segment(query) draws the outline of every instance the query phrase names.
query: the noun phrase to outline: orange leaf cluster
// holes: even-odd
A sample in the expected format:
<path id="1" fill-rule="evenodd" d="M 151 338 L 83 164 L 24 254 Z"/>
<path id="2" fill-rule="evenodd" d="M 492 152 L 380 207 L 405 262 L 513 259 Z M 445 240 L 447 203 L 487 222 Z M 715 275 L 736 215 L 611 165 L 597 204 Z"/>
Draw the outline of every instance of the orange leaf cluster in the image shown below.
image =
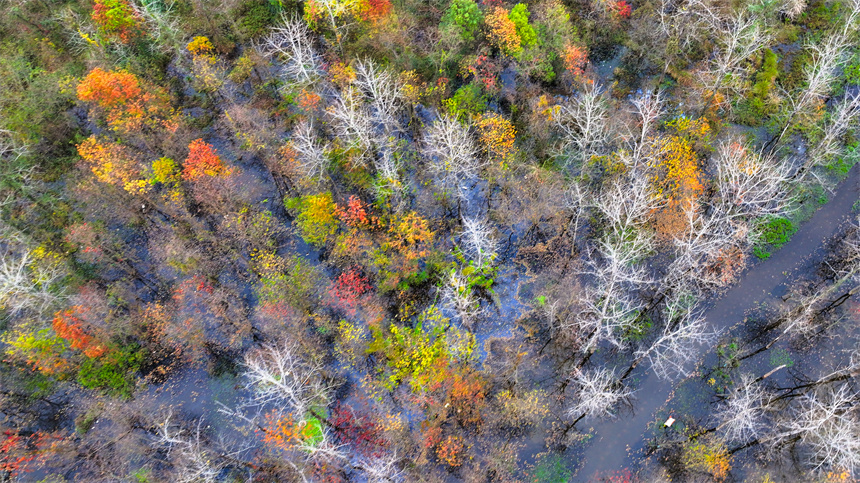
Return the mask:
<path id="1" fill-rule="evenodd" d="M 463 464 L 463 454 L 465 447 L 462 437 L 449 435 L 446 439 L 439 443 L 436 449 L 436 454 L 438 458 L 452 467 L 457 467 Z"/>
<path id="2" fill-rule="evenodd" d="M 305 441 L 311 440 L 315 436 L 313 426 L 305 421 L 295 422 L 291 416 L 280 416 L 272 412 L 265 414 L 265 426 L 263 429 L 263 442 L 276 448 L 287 450 Z"/>
<path id="3" fill-rule="evenodd" d="M 201 139 L 193 140 L 189 145 L 189 154 L 185 161 L 182 175 L 184 179 L 193 181 L 204 176 L 228 176 L 232 171 L 225 166 L 223 162 L 217 154 L 217 150 Z"/>
<path id="4" fill-rule="evenodd" d="M 566 70 L 575 76 L 579 76 L 583 74 L 588 54 L 586 49 L 572 44 L 566 46 L 563 55 L 563 62 Z"/>
<path id="5" fill-rule="evenodd" d="M 80 306 L 75 306 L 65 311 L 61 311 L 56 313 L 52 323 L 53 328 L 57 335 L 68 341 L 72 348 L 80 350 L 89 358 L 96 358 L 104 355 L 107 351 L 106 347 L 93 337 L 85 332 L 82 325 L 82 322 L 78 316 L 82 312 L 86 310 Z"/>

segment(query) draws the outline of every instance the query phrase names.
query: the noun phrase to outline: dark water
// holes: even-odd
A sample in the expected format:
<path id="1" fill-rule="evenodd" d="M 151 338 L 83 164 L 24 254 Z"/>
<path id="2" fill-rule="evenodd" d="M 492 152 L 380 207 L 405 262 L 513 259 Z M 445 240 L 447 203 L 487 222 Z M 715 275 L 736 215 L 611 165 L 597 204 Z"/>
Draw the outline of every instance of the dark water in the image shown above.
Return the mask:
<path id="1" fill-rule="evenodd" d="M 858 200 L 858 184 L 860 180 L 860 165 L 855 165 L 850 172 L 848 178 L 841 183 L 831 200 L 814 214 L 799 230 L 790 241 L 768 259 L 748 269 L 736 285 L 727 291 L 710 305 L 705 314 L 710 327 L 722 332 L 742 322 L 747 311 L 779 296 L 781 286 L 789 284 L 824 255 L 826 241 L 840 231 L 840 226 L 852 218 L 852 207 Z M 621 413 L 617 419 L 595 424 L 596 436 L 583 456 L 584 460 L 573 481 L 592 481 L 600 474 L 629 467 L 635 467 L 642 455 L 649 423 L 664 423 L 656 420 L 658 412 L 673 395 L 674 383 L 661 380 L 645 367 L 639 367 L 632 376 L 637 388 L 633 412 Z"/>

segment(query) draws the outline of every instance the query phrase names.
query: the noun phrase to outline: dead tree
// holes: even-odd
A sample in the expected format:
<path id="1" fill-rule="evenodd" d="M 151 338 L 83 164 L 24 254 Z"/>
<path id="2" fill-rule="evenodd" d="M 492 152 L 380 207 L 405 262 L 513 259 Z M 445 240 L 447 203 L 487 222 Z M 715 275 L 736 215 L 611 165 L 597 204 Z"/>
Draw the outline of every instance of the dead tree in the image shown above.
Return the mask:
<path id="1" fill-rule="evenodd" d="M 469 133 L 469 128 L 460 124 L 457 120 L 446 115 L 436 120 L 424 131 L 424 152 L 428 160 L 428 164 L 437 184 L 447 193 L 451 193 L 463 200 L 467 195 L 465 182 L 476 179 L 485 162 L 481 161 L 474 143 Z"/>

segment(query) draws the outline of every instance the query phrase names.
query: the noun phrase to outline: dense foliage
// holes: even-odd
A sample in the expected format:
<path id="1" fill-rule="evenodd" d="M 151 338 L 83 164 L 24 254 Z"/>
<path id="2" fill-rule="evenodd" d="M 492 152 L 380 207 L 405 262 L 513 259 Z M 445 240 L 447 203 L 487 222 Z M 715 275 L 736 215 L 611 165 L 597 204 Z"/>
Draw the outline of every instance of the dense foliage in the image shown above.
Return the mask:
<path id="1" fill-rule="evenodd" d="M 860 323 L 860 227 L 840 222 L 856 198 L 860 103 L 860 2 L 820 0 L 512 1 L 498 0 L 24 0 L 0 5 L 0 481 L 346 482 L 457 481 L 852 481 L 860 476 Z"/>

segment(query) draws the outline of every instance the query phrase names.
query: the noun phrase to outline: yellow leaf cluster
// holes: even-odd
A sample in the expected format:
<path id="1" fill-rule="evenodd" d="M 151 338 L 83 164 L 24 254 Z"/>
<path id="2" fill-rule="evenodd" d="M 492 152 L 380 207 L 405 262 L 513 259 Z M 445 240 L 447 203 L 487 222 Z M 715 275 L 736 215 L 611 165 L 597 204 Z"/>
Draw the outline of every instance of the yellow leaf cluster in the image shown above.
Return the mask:
<path id="1" fill-rule="evenodd" d="M 481 116 L 476 123 L 479 133 L 479 140 L 492 161 L 498 163 L 503 167 L 506 168 L 513 158 L 516 152 L 515 146 L 516 130 L 512 123 L 498 114 L 494 113 L 486 113 Z"/>

